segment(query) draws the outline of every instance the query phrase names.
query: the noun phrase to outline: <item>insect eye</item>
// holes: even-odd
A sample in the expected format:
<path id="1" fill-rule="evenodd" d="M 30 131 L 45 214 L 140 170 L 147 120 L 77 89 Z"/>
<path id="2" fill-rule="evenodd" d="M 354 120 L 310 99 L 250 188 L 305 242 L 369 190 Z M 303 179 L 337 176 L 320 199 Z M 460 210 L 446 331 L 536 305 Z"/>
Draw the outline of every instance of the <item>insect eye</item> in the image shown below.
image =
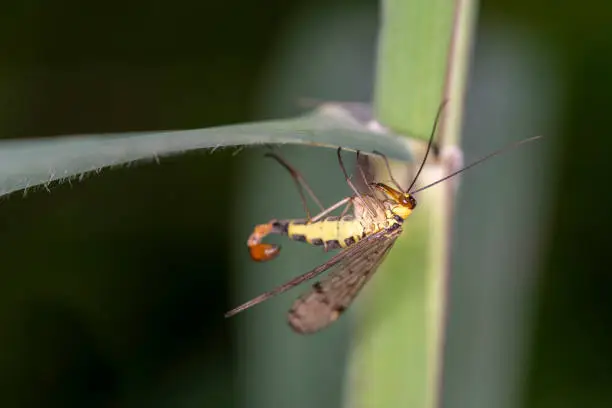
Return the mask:
<path id="1" fill-rule="evenodd" d="M 411 195 L 408 195 L 407 200 L 408 198 L 410 208 L 413 209 L 416 207 L 417 203 L 416 199 Z"/>

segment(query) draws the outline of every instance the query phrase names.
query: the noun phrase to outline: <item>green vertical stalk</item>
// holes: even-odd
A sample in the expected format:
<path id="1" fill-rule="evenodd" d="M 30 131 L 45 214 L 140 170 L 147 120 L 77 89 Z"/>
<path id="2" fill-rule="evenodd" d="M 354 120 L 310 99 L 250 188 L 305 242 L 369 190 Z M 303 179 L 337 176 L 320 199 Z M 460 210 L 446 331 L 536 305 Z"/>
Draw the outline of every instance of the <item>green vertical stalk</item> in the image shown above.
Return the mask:
<path id="1" fill-rule="evenodd" d="M 404 232 L 374 280 L 363 304 L 350 359 L 351 374 L 347 391 L 347 407 L 399 407 L 426 408 L 438 406 L 439 401 L 446 299 L 446 283 L 448 275 L 451 219 L 453 203 L 452 183 L 445 183 L 417 195 L 419 206 L 405 224 Z M 424 185 L 441 178 L 452 169 L 447 165 L 459 142 L 465 87 L 477 2 L 468 0 L 388 0 L 383 2 L 383 16 L 380 36 L 376 84 L 376 109 L 380 122 L 394 131 L 423 139 L 428 139 L 439 106 L 444 99 L 448 100 L 436 139 L 442 150 L 441 160 L 431 162 L 420 177 L 419 184 Z M 393 170 L 406 188 L 411 181 L 406 167 Z M 382 181 L 388 178 L 383 167 L 376 173 Z M 422 143 L 415 143 L 416 150 L 422 151 Z"/>

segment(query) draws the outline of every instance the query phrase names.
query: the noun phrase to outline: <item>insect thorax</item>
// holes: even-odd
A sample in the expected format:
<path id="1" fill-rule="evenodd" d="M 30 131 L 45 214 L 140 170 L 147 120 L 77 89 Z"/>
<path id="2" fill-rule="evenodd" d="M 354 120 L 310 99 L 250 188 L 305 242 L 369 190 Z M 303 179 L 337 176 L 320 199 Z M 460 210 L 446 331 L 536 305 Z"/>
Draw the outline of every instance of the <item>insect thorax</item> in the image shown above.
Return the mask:
<path id="1" fill-rule="evenodd" d="M 362 196 L 362 198 L 356 197 L 354 202 L 355 212 L 355 217 L 361 221 L 367 235 L 389 227 L 399 222 L 393 211 L 397 205 L 397 204 L 390 200 L 380 200 L 374 197 L 368 196 Z"/>

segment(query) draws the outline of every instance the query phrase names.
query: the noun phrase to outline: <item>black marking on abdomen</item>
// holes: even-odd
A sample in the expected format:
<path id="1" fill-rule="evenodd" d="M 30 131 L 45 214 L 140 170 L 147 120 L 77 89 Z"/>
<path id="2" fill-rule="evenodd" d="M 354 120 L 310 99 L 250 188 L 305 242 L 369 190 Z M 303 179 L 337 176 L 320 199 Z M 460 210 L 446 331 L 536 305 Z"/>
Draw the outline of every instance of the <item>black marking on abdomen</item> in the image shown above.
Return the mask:
<path id="1" fill-rule="evenodd" d="M 356 242 L 354 237 L 349 237 L 344 240 L 345 245 L 348 246 L 349 246 L 355 243 Z"/>
<path id="2" fill-rule="evenodd" d="M 323 240 L 319 238 L 313 238 L 310 243 L 313 245 L 319 246 L 323 245 Z"/>
<path id="3" fill-rule="evenodd" d="M 294 234 L 289 238 L 295 241 L 302 242 L 306 242 L 306 238 L 305 235 L 295 234 Z"/>
<path id="4" fill-rule="evenodd" d="M 399 216 L 400 215 L 394 214 L 393 217 L 396 222 L 400 224 L 403 224 L 404 220 L 404 219 Z"/>
<path id="5" fill-rule="evenodd" d="M 328 240 L 330 241 L 326 241 L 325 245 L 328 250 L 342 248 L 338 240 Z"/>
<path id="6" fill-rule="evenodd" d="M 272 221 L 272 226 L 275 232 L 282 235 L 287 235 L 288 233 L 289 222 L 285 221 Z"/>
<path id="7" fill-rule="evenodd" d="M 402 227 L 402 224 L 398 223 L 396 223 L 387 228 L 387 231 L 390 232 L 394 231 Z"/>

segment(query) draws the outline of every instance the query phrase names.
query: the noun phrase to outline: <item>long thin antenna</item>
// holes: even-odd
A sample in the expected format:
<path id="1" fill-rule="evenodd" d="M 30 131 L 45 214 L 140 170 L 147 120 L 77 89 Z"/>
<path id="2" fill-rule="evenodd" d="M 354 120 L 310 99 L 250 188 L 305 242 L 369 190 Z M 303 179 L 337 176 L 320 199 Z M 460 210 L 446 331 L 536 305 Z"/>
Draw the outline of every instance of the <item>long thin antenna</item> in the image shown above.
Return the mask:
<path id="1" fill-rule="evenodd" d="M 413 191 L 409 194 L 414 194 L 422 191 L 434 186 L 459 174 L 493 157 L 524 144 L 538 139 L 543 138 L 543 136 L 539 135 L 537 136 L 531 137 L 508 145 L 489 154 L 457 171 L 454 172 L 430 184 Z"/>
<path id="2" fill-rule="evenodd" d="M 409 192 L 412 189 L 425 165 L 428 156 L 431 149 L 436 132 L 439 120 L 443 110 L 448 101 L 449 100 L 444 100 L 441 104 L 436 115 L 434 125 L 428 142 L 427 149 L 421 164 L 412 182 L 408 188 L 405 192 Z"/>

